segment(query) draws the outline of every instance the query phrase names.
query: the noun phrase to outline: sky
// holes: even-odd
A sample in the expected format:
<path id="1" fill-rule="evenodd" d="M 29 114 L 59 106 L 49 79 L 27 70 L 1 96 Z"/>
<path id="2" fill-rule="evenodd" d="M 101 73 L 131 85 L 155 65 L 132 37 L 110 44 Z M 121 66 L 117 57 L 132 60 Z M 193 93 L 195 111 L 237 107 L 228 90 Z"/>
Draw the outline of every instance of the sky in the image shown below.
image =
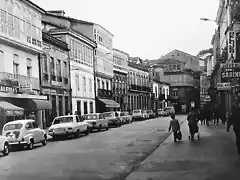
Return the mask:
<path id="1" fill-rule="evenodd" d="M 217 19 L 216 18 L 219 0 L 31 0 L 45 10 L 64 10 L 66 14 L 64 15 L 83 20 L 93 22 L 101 25 L 113 34 L 114 34 L 113 43 L 113 47 L 123 51 L 134 57 L 139 57 L 143 59 L 157 59 L 171 51 L 177 49 L 196 56 L 200 50 L 210 48 L 211 46 L 211 40 L 216 28 L 215 22 L 207 21 L 209 22 L 201 21 L 200 18 L 207 18 L 213 20 Z"/>

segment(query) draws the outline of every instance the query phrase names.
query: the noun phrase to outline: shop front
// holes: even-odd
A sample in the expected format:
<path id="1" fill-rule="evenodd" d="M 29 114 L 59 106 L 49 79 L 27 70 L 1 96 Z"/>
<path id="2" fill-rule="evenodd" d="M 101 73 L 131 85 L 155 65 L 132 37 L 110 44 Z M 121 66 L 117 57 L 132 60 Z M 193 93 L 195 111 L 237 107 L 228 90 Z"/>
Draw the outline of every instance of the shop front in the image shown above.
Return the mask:
<path id="1" fill-rule="evenodd" d="M 5 123 L 15 120 L 22 119 L 24 119 L 24 109 L 16 106 L 8 102 L 4 101 L 0 101 L 0 132 L 2 132 L 2 129 Z"/>
<path id="2" fill-rule="evenodd" d="M 71 110 L 70 105 L 71 107 L 71 103 L 70 92 L 64 89 L 48 88 L 42 88 L 42 94 L 47 97 L 48 101 L 52 104 L 52 109 L 46 113 L 46 121 L 48 126 L 52 121 L 54 117 L 59 116 L 67 115 Z"/>
<path id="3" fill-rule="evenodd" d="M 52 109 L 52 104 L 48 101 L 46 96 L 41 96 L 39 92 L 40 91 L 24 88 L 26 89 L 19 87 L 21 86 L 12 86 L 0 84 L 0 101 L 7 102 L 12 105 L 21 109 L 22 111 L 7 111 L 7 114 L 3 115 L 7 120 L 8 121 L 10 121 L 18 119 L 30 119 L 30 114 L 32 119 L 33 118 L 34 118 L 39 126 L 43 128 L 47 127 L 46 126 L 46 122 L 45 115 L 46 111 L 48 111 Z M 15 112 L 21 112 L 23 111 L 23 115 L 22 113 L 12 113 Z M 11 117 L 6 117 L 6 116 L 10 116 Z"/>
<path id="4" fill-rule="evenodd" d="M 96 98 L 96 108 L 97 112 L 101 113 L 111 111 L 120 111 L 120 104 L 111 99 Z"/>

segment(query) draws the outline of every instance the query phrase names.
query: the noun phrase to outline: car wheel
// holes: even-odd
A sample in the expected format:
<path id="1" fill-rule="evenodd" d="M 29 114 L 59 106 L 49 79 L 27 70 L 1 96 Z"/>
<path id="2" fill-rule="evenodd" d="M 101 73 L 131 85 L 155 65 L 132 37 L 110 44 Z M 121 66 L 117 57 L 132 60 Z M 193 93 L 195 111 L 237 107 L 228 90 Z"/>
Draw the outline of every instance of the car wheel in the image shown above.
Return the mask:
<path id="1" fill-rule="evenodd" d="M 99 124 L 98 131 L 99 132 L 100 132 L 102 128 L 101 124 L 100 126 Z"/>
<path id="2" fill-rule="evenodd" d="M 42 145 L 45 146 L 47 145 L 47 137 L 44 137 L 44 140 L 42 141 Z"/>
<path id="3" fill-rule="evenodd" d="M 75 136 L 77 139 L 80 135 L 80 133 L 79 129 L 78 129 L 75 134 Z"/>
<path id="4" fill-rule="evenodd" d="M 3 153 L 2 151 L 3 156 L 7 156 L 9 153 L 9 146 L 6 142 L 4 145 Z"/>
<path id="5" fill-rule="evenodd" d="M 33 145 L 34 145 L 32 138 L 27 146 L 28 150 L 32 150 L 33 149 Z"/>
<path id="6" fill-rule="evenodd" d="M 85 135 L 89 135 L 90 131 L 90 128 L 88 126 L 86 132 L 85 130 Z"/>
<path id="7" fill-rule="evenodd" d="M 109 128 L 108 124 L 106 127 L 106 130 L 110 129 Z"/>

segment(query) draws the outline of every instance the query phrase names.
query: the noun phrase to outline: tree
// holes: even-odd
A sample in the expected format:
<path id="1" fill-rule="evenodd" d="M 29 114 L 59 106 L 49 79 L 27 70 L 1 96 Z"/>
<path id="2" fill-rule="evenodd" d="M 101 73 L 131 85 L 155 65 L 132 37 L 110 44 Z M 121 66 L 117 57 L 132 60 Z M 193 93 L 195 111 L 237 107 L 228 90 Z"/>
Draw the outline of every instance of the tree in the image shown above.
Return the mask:
<path id="1" fill-rule="evenodd" d="M 210 49 L 205 49 L 200 51 L 197 56 L 200 56 L 208 53 L 213 54 L 213 48 L 208 48 Z"/>

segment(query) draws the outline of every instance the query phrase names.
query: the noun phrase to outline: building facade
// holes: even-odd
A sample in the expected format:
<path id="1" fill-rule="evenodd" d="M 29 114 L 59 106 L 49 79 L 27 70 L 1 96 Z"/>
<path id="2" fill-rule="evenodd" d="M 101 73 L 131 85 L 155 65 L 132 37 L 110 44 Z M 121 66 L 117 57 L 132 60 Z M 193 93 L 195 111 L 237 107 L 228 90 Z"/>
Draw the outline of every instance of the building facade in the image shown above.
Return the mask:
<path id="1" fill-rule="evenodd" d="M 0 60 L 1 64 L 0 71 L 0 97 L 1 101 L 7 101 L 23 109 L 25 118 L 31 113 L 34 113 L 38 125 L 43 126 L 45 119 L 45 110 L 51 110 L 51 105 L 47 100 L 47 96 L 40 96 L 39 65 L 39 53 L 42 53 L 42 38 L 41 15 L 46 12 L 36 5 L 26 0 L 1 0 L 0 3 L 1 16 L 0 25 Z M 8 121 L 19 118 L 10 116 L 7 120 Z"/>
<path id="2" fill-rule="evenodd" d="M 142 60 L 138 57 L 136 62 L 134 58 L 134 60 L 130 58 L 130 59 L 128 63 L 128 107 L 130 111 L 134 110 L 135 109 L 151 109 L 151 96 L 150 98 L 151 88 L 149 82 L 149 72 L 148 68 L 143 66 L 140 61 Z"/>
<path id="3" fill-rule="evenodd" d="M 185 65 L 186 64 L 181 61 L 174 59 L 165 59 L 167 60 L 162 60 L 160 64 L 159 62 L 156 66 L 162 66 L 164 70 L 164 75 L 159 74 L 160 77 L 163 77 L 164 81 L 170 84 L 170 88 L 167 93 L 167 88 L 163 88 L 162 90 L 162 94 L 165 94 L 165 102 L 167 102 L 167 105 L 172 102 L 175 106 L 176 112 L 180 112 L 185 113 L 189 111 L 190 107 L 191 101 L 194 101 L 197 107 L 200 105 L 199 81 L 198 77 L 195 77 L 195 73 L 189 69 L 185 69 Z"/>
<path id="4" fill-rule="evenodd" d="M 94 52 L 94 68 L 95 80 L 96 102 L 96 112 L 102 112 L 111 110 L 114 108 L 120 108 L 119 104 L 113 100 L 112 93 L 113 66 L 113 59 L 112 46 L 113 34 L 111 33 L 103 27 L 95 23 L 78 20 L 71 18 L 71 28 L 75 31 L 80 33 L 92 40 L 97 44 L 97 46 Z"/>
<path id="5" fill-rule="evenodd" d="M 128 109 L 127 98 L 127 83 L 128 65 L 128 59 L 129 55 L 126 53 L 116 49 L 113 49 L 113 70 L 114 74 L 112 82 L 112 88 L 113 98 L 116 102 L 120 104 L 120 109 L 122 110 L 126 110 Z"/>
<path id="6" fill-rule="evenodd" d="M 66 17 L 62 14 L 59 14 L 59 12 L 52 11 L 45 14 L 43 20 L 46 25 L 45 25 L 44 29 L 50 33 L 53 37 L 59 38 L 67 43 L 70 50 L 69 54 L 70 60 L 70 74 L 71 78 L 72 100 L 72 113 L 81 115 L 95 112 L 95 93 L 94 88 L 95 90 L 94 81 L 94 54 L 96 46 L 95 42 L 80 32 L 76 30 L 72 27 L 78 23 L 78 21 L 68 17 Z M 61 25 L 64 24 L 64 26 Z"/>
<path id="7" fill-rule="evenodd" d="M 52 119 L 49 118 L 53 116 L 53 117 L 67 115 L 71 110 L 71 93 L 70 74 L 70 70 L 69 51 L 67 43 L 64 42 L 58 39 L 53 37 L 50 33 L 44 31 L 42 32 L 43 40 L 43 54 L 41 55 L 40 72 L 40 86 L 42 94 L 48 97 L 48 99 L 52 104 L 52 110 L 46 118 L 47 120 L 47 124 L 51 124 L 50 123 Z"/>
<path id="8" fill-rule="evenodd" d="M 200 66 L 204 64 L 204 61 L 201 59 L 197 57 L 181 51 L 176 49 L 163 56 L 158 60 L 155 61 L 156 64 L 167 59 L 174 59 L 179 61 L 185 64 L 185 69 L 191 69 L 193 71 L 198 71 L 200 70 Z"/>

